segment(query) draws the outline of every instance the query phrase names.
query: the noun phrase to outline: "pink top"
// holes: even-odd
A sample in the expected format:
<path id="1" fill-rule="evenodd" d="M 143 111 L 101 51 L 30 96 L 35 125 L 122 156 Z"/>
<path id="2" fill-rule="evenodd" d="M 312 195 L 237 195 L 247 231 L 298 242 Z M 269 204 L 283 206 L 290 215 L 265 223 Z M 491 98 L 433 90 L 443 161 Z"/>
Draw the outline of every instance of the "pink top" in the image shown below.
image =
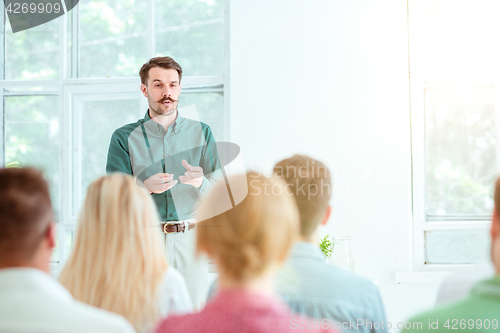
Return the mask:
<path id="1" fill-rule="evenodd" d="M 180 316 L 174 315 L 160 321 L 154 333 L 190 333 L 194 332 L 201 333 L 273 333 L 305 331 L 310 332 L 337 332 L 331 322 L 319 322 L 307 317 L 292 315 L 286 305 L 275 296 L 267 296 L 240 289 L 220 290 L 201 312 Z"/>

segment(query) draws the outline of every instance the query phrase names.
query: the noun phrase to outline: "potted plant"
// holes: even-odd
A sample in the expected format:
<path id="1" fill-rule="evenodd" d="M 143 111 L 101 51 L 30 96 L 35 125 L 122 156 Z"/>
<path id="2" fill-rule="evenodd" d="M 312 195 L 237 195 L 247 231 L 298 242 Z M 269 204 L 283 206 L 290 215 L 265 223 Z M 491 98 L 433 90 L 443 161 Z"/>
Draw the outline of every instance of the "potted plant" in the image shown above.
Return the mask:
<path id="1" fill-rule="evenodd" d="M 319 239 L 319 242 L 320 248 L 325 256 L 326 257 L 326 261 L 328 261 L 331 256 L 333 248 L 333 244 L 330 240 L 328 233 L 327 235 L 322 238 Z"/>
<path id="2" fill-rule="evenodd" d="M 329 235 L 324 236 L 326 237 L 320 238 L 319 242 L 320 248 L 324 254 L 326 258 L 326 262 L 331 264 L 337 267 L 343 268 L 350 271 L 354 271 L 354 262 L 350 246 L 350 236 L 342 237 L 336 237 L 330 238 Z"/>

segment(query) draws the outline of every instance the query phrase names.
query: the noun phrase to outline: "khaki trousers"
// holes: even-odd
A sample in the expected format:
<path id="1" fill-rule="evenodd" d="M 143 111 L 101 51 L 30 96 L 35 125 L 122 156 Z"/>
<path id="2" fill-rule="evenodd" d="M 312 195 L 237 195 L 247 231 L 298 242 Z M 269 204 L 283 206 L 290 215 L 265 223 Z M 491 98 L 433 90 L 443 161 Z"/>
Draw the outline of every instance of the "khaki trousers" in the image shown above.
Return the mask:
<path id="1" fill-rule="evenodd" d="M 165 251 L 169 264 L 176 268 L 183 276 L 185 280 L 193 302 L 194 310 L 200 310 L 205 304 L 209 286 L 209 267 L 207 258 L 203 256 L 196 258 L 195 257 L 196 228 L 184 232 L 168 234 L 164 234 L 165 242 Z"/>

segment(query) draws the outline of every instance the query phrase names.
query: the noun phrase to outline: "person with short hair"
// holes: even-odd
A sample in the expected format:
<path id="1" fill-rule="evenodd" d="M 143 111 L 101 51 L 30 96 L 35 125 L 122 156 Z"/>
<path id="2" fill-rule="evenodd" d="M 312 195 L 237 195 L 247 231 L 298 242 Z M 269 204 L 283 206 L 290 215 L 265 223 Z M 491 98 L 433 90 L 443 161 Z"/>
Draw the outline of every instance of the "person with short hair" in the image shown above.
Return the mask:
<path id="1" fill-rule="evenodd" d="M 130 321 L 138 333 L 149 332 L 160 317 L 175 313 L 187 313 L 192 311 L 192 303 L 183 277 L 175 268 L 167 264 L 162 242 L 158 229 L 159 222 L 154 203 L 147 191 L 137 186 L 132 176 L 116 173 L 98 178 L 89 186 L 85 200 L 80 213 L 73 250 L 59 278 L 61 283 L 80 301 L 122 315 Z"/>
<path id="2" fill-rule="evenodd" d="M 319 332 L 328 329 L 336 331 L 330 327 L 323 327 L 309 318 L 291 315 L 288 308 L 274 295 L 273 286 L 275 274 L 279 266 L 286 258 L 293 240 L 298 231 L 298 214 L 293 198 L 283 193 L 279 194 L 265 189 L 269 186 L 277 186 L 281 187 L 285 185 L 282 180 L 263 176 L 251 171 L 247 176 L 248 194 L 244 200 L 235 207 L 220 214 L 222 205 L 227 201 L 226 184 L 222 182 L 216 185 L 202 202 L 199 212 L 202 219 L 197 228 L 196 248 L 198 253 L 205 253 L 214 261 L 219 272 L 219 291 L 200 313 L 181 316 L 172 316 L 160 322 L 155 332 L 159 333 L 174 332 L 178 333 L 233 332 L 271 333 L 291 332 L 308 327 L 308 332 Z"/>
<path id="3" fill-rule="evenodd" d="M 107 173 L 120 172 L 135 176 L 138 185 L 147 189 L 155 202 L 162 225 L 157 230 L 164 233 L 166 254 L 169 261 L 185 278 L 195 308 L 199 309 L 203 306 L 208 287 L 209 271 L 208 262 L 202 258 L 195 259 L 194 251 L 195 235 L 195 215 L 199 201 L 210 189 L 221 174 L 215 139 L 209 126 L 202 122 L 188 118 L 179 112 L 178 107 L 182 86 L 182 68 L 172 57 L 153 57 L 141 67 L 139 74 L 141 81 L 140 90 L 147 99 L 149 108 L 146 112 L 144 118 L 116 129 L 112 135 L 109 146 L 106 168 Z"/>
<path id="4" fill-rule="evenodd" d="M 130 333 L 135 332 L 131 325 L 121 316 L 76 301 L 64 287 L 49 275 L 49 262 L 56 243 L 56 232 L 48 185 L 40 171 L 30 168 L 13 168 L 11 169 L 0 169 L 0 332 L 71 333 Z"/>
<path id="5" fill-rule="evenodd" d="M 494 275 L 475 284 L 466 298 L 456 301 L 440 305 L 430 310 L 421 313 L 409 319 L 406 323 L 411 323 L 401 333 L 409 333 L 426 331 L 439 333 L 448 332 L 455 330 L 474 332 L 498 332 L 500 329 L 499 315 L 500 311 L 500 177 L 495 182 L 494 203 L 490 233 L 491 239 L 491 258 L 494 268 Z"/>
<path id="6" fill-rule="evenodd" d="M 327 224 L 332 209 L 329 203 L 331 196 L 331 177 L 329 169 L 321 162 L 305 155 L 295 155 L 277 163 L 274 168 L 275 176 L 282 178 L 287 184 L 284 190 L 295 198 L 300 217 L 300 233 L 298 241 L 294 243 L 288 259 L 278 274 L 277 291 L 293 310 L 314 318 L 334 321 L 339 324 L 344 332 L 375 332 L 379 333 L 386 332 L 384 308 L 377 286 L 371 281 L 358 275 L 325 262 L 325 256 L 319 248 L 318 234 L 320 226 Z"/>

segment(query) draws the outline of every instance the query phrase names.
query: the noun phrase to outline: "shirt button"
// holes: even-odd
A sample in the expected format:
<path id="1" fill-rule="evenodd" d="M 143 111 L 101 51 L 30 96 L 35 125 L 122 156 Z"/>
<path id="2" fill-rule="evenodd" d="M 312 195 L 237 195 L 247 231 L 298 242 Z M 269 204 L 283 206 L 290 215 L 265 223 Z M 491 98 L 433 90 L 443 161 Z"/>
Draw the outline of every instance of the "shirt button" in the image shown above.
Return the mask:
<path id="1" fill-rule="evenodd" d="M 171 213 L 170 212 L 169 217 L 172 217 L 174 215 Z"/>
<path id="2" fill-rule="evenodd" d="M 169 153 L 168 155 L 167 153 L 166 157 L 170 157 Z"/>
<path id="3" fill-rule="evenodd" d="M 169 196 L 172 197 L 172 194 L 170 192 Z"/>

